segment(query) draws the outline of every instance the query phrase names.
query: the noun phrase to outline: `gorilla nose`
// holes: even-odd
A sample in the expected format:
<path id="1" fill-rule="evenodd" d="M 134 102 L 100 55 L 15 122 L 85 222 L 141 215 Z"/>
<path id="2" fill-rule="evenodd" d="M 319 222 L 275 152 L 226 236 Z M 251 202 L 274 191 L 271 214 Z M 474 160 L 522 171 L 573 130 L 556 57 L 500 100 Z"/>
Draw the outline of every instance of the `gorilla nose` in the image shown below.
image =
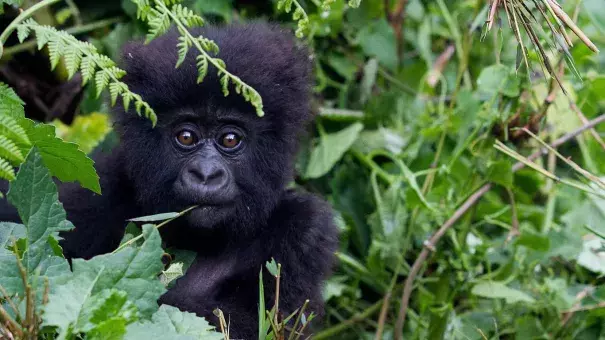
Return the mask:
<path id="1" fill-rule="evenodd" d="M 189 179 L 189 184 L 195 187 L 203 187 L 204 190 L 213 191 L 220 190 L 228 184 L 228 178 L 227 173 L 224 168 L 212 162 L 199 164 L 191 164 L 187 170 L 187 172 Z"/>

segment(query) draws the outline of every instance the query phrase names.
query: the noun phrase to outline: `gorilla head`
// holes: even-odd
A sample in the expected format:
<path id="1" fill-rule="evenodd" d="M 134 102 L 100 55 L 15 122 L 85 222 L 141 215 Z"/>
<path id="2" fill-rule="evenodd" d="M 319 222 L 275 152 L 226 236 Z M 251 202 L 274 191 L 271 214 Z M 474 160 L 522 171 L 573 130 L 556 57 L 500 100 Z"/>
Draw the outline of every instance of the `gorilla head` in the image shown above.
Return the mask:
<path id="1" fill-rule="evenodd" d="M 258 117 L 253 106 L 247 102 L 230 85 L 230 94 L 225 97 L 222 93 L 216 69 L 211 66 L 203 82 L 197 85 L 198 74 L 195 57 L 199 51 L 191 49 L 184 63 L 176 70 L 178 33 L 174 31 L 154 40 L 149 44 L 133 43 L 125 47 L 123 57 L 127 74 L 124 80 L 132 91 L 140 94 L 158 113 L 158 124 L 154 129 L 147 119 L 141 118 L 132 112 L 117 112 L 116 125 L 120 137 L 125 169 L 136 194 L 138 204 L 152 211 L 178 211 L 194 205 L 199 205 L 187 217 L 188 227 L 209 229 L 226 225 L 239 231 L 247 226 L 262 225 L 276 205 L 284 188 L 291 176 L 298 135 L 311 117 L 309 106 L 310 87 L 309 83 L 310 63 L 307 50 L 297 46 L 291 35 L 275 26 L 263 24 L 249 24 L 244 26 L 231 26 L 227 29 L 203 28 L 192 32 L 194 36 L 202 35 L 214 41 L 221 47 L 217 57 L 223 59 L 229 72 L 236 75 L 259 92 L 263 100 L 265 117 Z"/>

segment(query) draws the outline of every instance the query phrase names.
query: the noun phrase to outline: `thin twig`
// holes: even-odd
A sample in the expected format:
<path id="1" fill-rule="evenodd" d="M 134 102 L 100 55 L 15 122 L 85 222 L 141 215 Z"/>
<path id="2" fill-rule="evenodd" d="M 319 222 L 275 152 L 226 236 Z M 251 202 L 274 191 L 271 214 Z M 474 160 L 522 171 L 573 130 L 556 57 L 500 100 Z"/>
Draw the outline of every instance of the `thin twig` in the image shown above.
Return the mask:
<path id="1" fill-rule="evenodd" d="M 577 306 L 563 312 L 565 314 L 571 314 L 582 311 L 587 311 L 596 309 L 605 308 L 605 301 L 596 304 L 584 306 Z"/>
<path id="2" fill-rule="evenodd" d="M 576 114 L 583 124 L 587 124 L 588 120 L 581 110 L 579 108 L 574 102 L 570 102 L 570 107 Z M 597 131 L 593 128 L 589 130 L 591 134 L 593 137 L 601 147 L 604 151 L 605 149 L 605 143 Z"/>
<path id="3" fill-rule="evenodd" d="M 397 52 L 399 64 L 401 64 L 403 57 L 403 51 L 404 41 L 403 32 L 403 28 L 405 21 L 405 8 L 407 4 L 408 0 L 398 0 L 394 9 L 393 12 L 389 13 L 389 7 L 386 8 L 387 14 L 388 19 L 394 31 L 397 47 Z"/>
<path id="4" fill-rule="evenodd" d="M 429 240 L 425 242 L 425 246 L 415 261 L 405 282 L 404 288 L 401 299 L 401 305 L 396 324 L 394 338 L 397 340 L 401 340 L 410 298 L 414 282 L 420 270 L 427 258 L 431 250 L 443 236 L 454 224 L 461 217 L 475 204 L 479 201 L 480 198 L 492 188 L 492 183 L 487 183 L 480 188 L 468 198 L 442 226 L 437 231 Z M 577 129 L 564 135 L 553 142 L 550 146 L 555 148 L 569 141 L 585 131 L 601 123 L 605 122 L 605 114 L 603 114 Z M 546 148 L 541 148 L 526 158 L 533 160 L 539 157 L 549 150 Z M 515 173 L 526 165 L 520 161 L 513 165 L 512 169 Z"/>

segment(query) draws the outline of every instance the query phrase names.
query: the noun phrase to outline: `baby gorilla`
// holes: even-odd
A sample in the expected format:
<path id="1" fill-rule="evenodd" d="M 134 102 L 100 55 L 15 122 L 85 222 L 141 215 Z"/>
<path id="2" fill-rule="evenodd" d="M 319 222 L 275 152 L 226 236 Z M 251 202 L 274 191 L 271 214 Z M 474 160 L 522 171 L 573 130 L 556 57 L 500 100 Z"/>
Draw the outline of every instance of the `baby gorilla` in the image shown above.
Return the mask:
<path id="1" fill-rule="evenodd" d="M 310 119 L 310 59 L 307 51 L 297 46 L 292 36 L 275 26 L 256 23 L 219 28 L 209 27 L 192 32 L 214 40 L 220 48 L 219 58 L 224 59 L 228 70 L 258 91 L 263 98 L 265 117 L 258 117 L 253 107 L 234 91 L 225 98 L 216 71 L 212 66 L 202 84 L 197 84 L 198 73 L 193 50 L 182 65 L 175 69 L 178 33 L 172 31 L 147 45 L 133 43 L 125 47 L 123 57 L 127 75 L 124 79 L 130 88 L 148 101 L 158 114 L 158 124 L 153 128 L 149 120 L 119 109 L 114 114 L 115 128 L 120 138 L 120 145 L 110 154 L 96 158 L 103 194 L 96 195 L 74 184 L 62 185 L 60 195 L 69 217 L 76 227 L 74 231 L 62 234 L 65 256 L 87 258 L 114 250 L 123 236 L 126 219 L 163 212 L 183 210 L 194 205 L 199 206 L 160 230 L 167 246 L 196 251 L 197 258 L 185 275 L 158 301 L 205 317 L 216 324 L 213 309 L 220 308 L 229 318 L 232 338 L 257 338 L 259 271 L 271 257 L 282 264 L 279 308 L 286 316 L 309 299 L 312 312 L 322 312 L 321 283 L 329 273 L 337 243 L 337 234 L 330 207 L 317 197 L 284 188 L 291 179 L 298 137 Z M 265 271 L 266 305 L 272 306 L 274 282 Z"/>

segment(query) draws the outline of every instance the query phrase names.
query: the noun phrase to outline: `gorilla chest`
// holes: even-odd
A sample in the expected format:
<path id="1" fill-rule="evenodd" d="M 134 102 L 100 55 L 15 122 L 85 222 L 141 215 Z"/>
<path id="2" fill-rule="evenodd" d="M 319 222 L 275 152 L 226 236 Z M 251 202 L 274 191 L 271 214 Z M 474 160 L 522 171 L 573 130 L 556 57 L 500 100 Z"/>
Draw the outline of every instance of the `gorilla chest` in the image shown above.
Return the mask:
<path id="1" fill-rule="evenodd" d="M 225 282 L 235 274 L 236 257 L 232 257 L 204 258 L 198 257 L 187 271 L 185 275 L 177 280 L 176 284 L 170 291 L 174 291 L 180 295 L 195 299 L 208 299 L 212 300 L 219 292 Z"/>

